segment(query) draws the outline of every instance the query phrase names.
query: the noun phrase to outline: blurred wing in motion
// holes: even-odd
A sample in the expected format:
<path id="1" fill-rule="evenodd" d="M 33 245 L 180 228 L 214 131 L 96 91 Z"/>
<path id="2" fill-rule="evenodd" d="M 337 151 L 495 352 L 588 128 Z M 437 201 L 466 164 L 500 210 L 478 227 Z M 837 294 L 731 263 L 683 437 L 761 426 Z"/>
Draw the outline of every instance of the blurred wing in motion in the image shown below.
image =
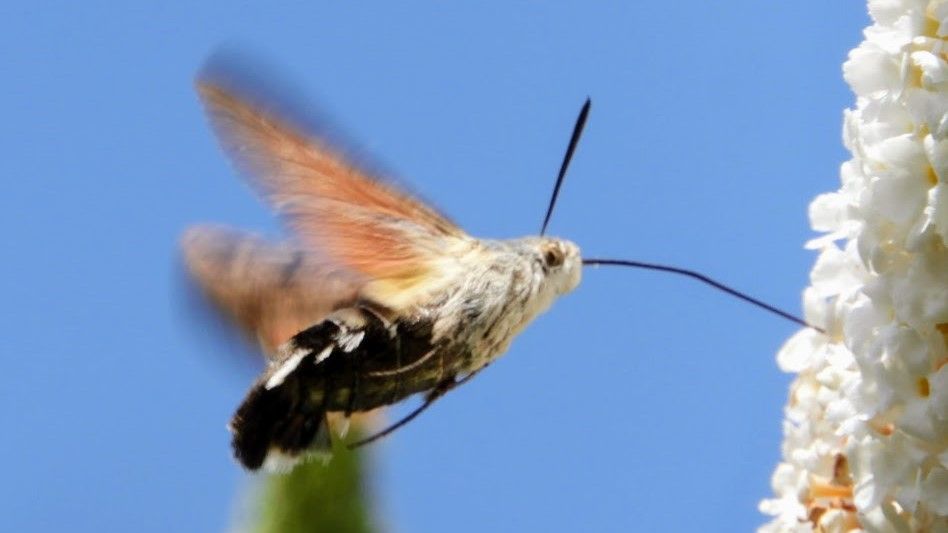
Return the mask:
<path id="1" fill-rule="evenodd" d="M 461 273 L 460 260 L 477 242 L 433 209 L 392 186 L 362 172 L 331 147 L 329 139 L 306 135 L 275 115 L 237 95 L 223 84 L 202 78 L 198 83 L 198 89 L 214 128 L 226 150 L 280 212 L 285 215 L 304 243 L 322 260 L 343 267 L 362 277 L 361 295 L 394 310 L 405 308 L 421 301 L 428 295 L 448 285 Z"/>
<path id="2" fill-rule="evenodd" d="M 352 303 L 356 299 L 357 284 L 343 273 L 330 271 L 298 247 L 289 243 L 273 244 L 256 237 L 223 228 L 210 226 L 198 226 L 188 230 L 182 240 L 185 261 L 192 276 L 199 281 L 207 296 L 242 328 L 258 340 L 265 353 L 272 356 L 276 348 L 297 333 L 318 322 L 335 309 Z"/>

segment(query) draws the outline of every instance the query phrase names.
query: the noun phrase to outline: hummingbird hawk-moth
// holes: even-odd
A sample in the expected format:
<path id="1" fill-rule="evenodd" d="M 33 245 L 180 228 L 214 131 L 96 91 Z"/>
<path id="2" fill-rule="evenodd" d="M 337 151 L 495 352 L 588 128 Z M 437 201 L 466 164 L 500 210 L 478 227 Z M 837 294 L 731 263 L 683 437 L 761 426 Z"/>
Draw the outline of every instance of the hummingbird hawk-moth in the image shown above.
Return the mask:
<path id="1" fill-rule="evenodd" d="M 297 239 L 276 244 L 231 230 L 206 225 L 190 229 L 183 238 L 185 262 L 208 296 L 241 326 L 256 336 L 268 358 L 267 367 L 248 393 L 230 423 L 235 457 L 248 469 L 288 467 L 309 454 L 328 451 L 331 444 L 327 413 L 340 413 L 345 416 L 393 404 L 418 393 L 425 394 L 422 406 L 394 426 L 358 444 L 370 441 L 404 424 L 448 391 L 465 382 L 506 351 L 512 339 L 559 296 L 577 287 L 583 265 L 612 264 L 658 269 L 691 276 L 797 322 L 803 321 L 691 271 L 660 265 L 616 260 L 582 259 L 576 243 L 544 235 L 561 184 L 590 108 L 587 100 L 576 123 L 539 236 L 507 240 L 473 238 L 439 212 L 379 176 L 363 171 L 324 136 L 306 131 L 221 80 L 201 76 L 196 87 L 221 144 L 258 189 L 288 221 Z"/>

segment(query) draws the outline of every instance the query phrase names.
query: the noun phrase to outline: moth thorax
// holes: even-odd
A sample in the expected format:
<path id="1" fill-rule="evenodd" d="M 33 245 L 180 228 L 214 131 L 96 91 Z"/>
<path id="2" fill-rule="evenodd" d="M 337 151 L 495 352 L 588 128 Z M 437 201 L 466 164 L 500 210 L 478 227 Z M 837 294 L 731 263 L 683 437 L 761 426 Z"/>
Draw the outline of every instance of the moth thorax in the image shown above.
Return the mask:
<path id="1" fill-rule="evenodd" d="M 556 297 L 574 288 L 578 282 L 580 269 L 578 249 L 570 243 L 552 239 L 532 237 L 518 240 L 485 242 L 482 255 L 443 301 L 430 311 L 437 317 L 433 330 L 434 335 L 461 344 L 478 359 L 492 359 L 504 352 L 512 339 L 531 321 L 550 306 Z M 550 252 L 552 246 L 556 247 L 554 252 Z"/>

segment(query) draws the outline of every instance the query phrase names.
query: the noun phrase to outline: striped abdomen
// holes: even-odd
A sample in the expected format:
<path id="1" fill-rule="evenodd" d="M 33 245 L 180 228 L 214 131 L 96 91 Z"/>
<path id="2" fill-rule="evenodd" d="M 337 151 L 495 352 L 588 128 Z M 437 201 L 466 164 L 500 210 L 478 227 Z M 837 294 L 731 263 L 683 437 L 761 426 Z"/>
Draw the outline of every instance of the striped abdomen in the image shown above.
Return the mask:
<path id="1" fill-rule="evenodd" d="M 432 343 L 430 324 L 423 322 L 388 322 L 365 306 L 338 311 L 322 322 L 296 335 L 279 349 L 282 355 L 252 388 L 234 416 L 231 425 L 235 455 L 246 468 L 257 469 L 270 459 L 275 463 L 280 459 L 294 459 L 307 452 L 328 449 L 330 443 L 325 418 L 327 412 L 359 413 L 397 402 L 413 394 L 427 391 L 460 372 L 459 359 L 446 342 Z"/>

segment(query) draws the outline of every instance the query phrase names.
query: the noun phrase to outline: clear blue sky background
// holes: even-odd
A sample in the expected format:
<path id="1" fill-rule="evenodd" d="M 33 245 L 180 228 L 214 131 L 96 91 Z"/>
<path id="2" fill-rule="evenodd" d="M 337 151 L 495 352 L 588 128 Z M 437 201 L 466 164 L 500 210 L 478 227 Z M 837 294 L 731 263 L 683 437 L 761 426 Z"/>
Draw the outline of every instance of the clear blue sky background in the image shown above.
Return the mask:
<path id="1" fill-rule="evenodd" d="M 838 187 L 837 166 L 848 157 L 840 142 L 842 109 L 853 102 L 839 67 L 867 21 L 863 2 L 688 1 L 627 3 L 628 8 L 557 2 L 372 2 L 349 8 L 322 1 L 271 3 L 170 2 L 157 6 L 110 2 L 5 3 L 0 9 L 0 147 L 3 306 L 2 345 L 0 528 L 6 531 L 219 531 L 230 526 L 252 480 L 230 459 L 225 423 L 257 370 L 244 357 L 227 352 L 183 306 L 175 242 L 185 226 L 200 221 L 217 221 L 276 235 L 280 224 L 233 172 L 211 136 L 192 89 L 193 75 L 220 44 L 236 43 L 271 58 L 369 150 L 476 236 L 511 237 L 536 232 L 576 112 L 586 94 L 594 98 L 592 115 L 550 230 L 580 243 L 586 254 L 630 257 L 694 267 L 795 311 L 814 255 L 806 250 L 808 201 L 818 193 Z M 599 269 L 518 338 L 505 358 L 373 451 L 380 520 L 395 532 L 486 531 L 747 531 L 763 521 L 756 508 L 779 456 L 781 414 L 790 378 L 777 369 L 773 355 L 796 327 L 687 280 L 645 272 Z"/>

